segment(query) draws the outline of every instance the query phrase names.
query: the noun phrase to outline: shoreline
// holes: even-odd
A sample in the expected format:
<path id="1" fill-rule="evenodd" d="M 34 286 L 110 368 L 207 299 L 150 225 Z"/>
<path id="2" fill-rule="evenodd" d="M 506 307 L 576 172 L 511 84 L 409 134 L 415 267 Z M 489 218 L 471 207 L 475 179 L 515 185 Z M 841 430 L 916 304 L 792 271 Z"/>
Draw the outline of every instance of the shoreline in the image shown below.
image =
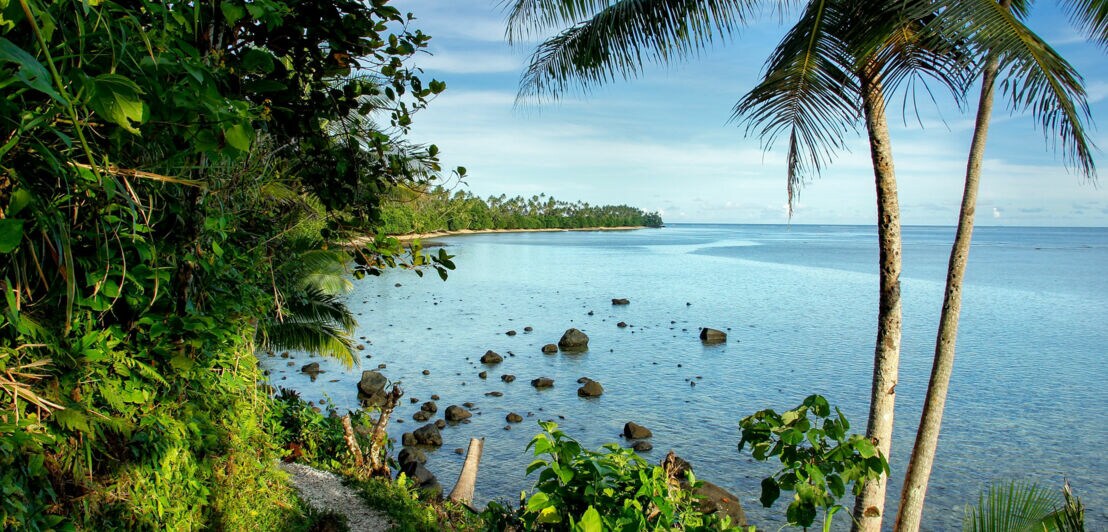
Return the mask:
<path id="1" fill-rule="evenodd" d="M 513 229 L 490 229 L 472 230 L 468 229 L 448 231 L 436 231 L 424 233 L 413 233 L 402 235 L 391 235 L 401 241 L 406 242 L 419 239 L 469 235 L 484 234 L 507 233 L 542 232 L 567 232 L 614 231 L 629 231 L 648 228 L 645 226 L 616 226 L 614 227 L 559 228 L 543 228 L 529 229 L 525 228 Z"/>
<path id="2" fill-rule="evenodd" d="M 471 235 L 503 233 L 546 232 L 581 232 L 604 231 L 630 231 L 649 228 L 646 226 L 615 226 L 609 227 L 564 228 L 508 229 L 488 229 L 472 230 L 468 229 L 460 230 L 435 231 L 423 233 L 411 233 L 400 235 L 387 235 L 397 239 L 402 242 L 408 242 L 433 238 Z M 350 240 L 347 245 L 358 246 L 367 241 L 371 241 L 374 237 L 369 234 Z"/>

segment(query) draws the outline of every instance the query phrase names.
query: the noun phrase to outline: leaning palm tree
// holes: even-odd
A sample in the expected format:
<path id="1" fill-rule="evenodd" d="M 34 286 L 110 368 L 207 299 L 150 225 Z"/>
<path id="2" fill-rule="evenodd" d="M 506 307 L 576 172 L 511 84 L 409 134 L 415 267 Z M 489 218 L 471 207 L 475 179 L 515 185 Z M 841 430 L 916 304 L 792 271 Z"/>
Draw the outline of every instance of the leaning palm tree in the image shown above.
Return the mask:
<path id="1" fill-rule="evenodd" d="M 799 186 L 844 147 L 847 134 L 856 127 L 861 115 L 868 135 L 877 191 L 880 256 L 880 295 L 869 421 L 866 432 L 885 456 L 889 456 L 901 334 L 900 273 L 900 226 L 895 174 L 885 111 L 887 91 L 928 74 L 960 95 L 964 82 L 958 56 L 932 32 L 922 32 L 923 20 L 932 18 L 931 3 L 923 0 L 895 2 L 870 0 L 806 1 L 801 17 L 770 58 L 764 80 L 735 107 L 735 117 L 749 124 L 749 129 L 770 143 L 782 135 L 788 135 L 788 191 L 790 210 Z M 516 0 L 509 19 L 509 40 L 546 30 L 570 26 L 538 46 L 523 77 L 520 96 L 558 96 L 575 87 L 588 88 L 622 77 L 639 75 L 646 61 L 664 62 L 687 57 L 737 29 L 754 15 L 756 8 L 801 3 L 785 2 L 662 0 Z M 879 530 L 884 506 L 886 477 L 867 484 L 855 504 L 855 523 L 860 529 Z"/>
<path id="2" fill-rule="evenodd" d="M 962 287 L 971 244 L 978 187 L 997 80 L 1008 94 L 1015 111 L 1029 111 L 1042 126 L 1049 139 L 1059 147 L 1066 162 L 1087 178 L 1095 179 L 1095 167 L 1084 123 L 1090 119 L 1080 76 L 1067 62 L 1021 22 L 1027 15 L 1029 1 L 997 0 L 945 0 L 941 23 L 932 27 L 947 32 L 950 38 L 972 43 L 978 55 L 985 57 L 981 78 L 981 90 L 975 126 L 967 166 L 963 196 L 957 229 L 949 260 L 945 292 L 936 341 L 933 367 L 919 427 L 902 489 L 896 523 L 896 530 L 918 531 L 931 468 L 934 461 L 949 382 L 953 367 L 961 304 Z M 1079 0 L 1072 11 L 1077 22 L 1104 41 L 1104 16 L 1108 9 L 1108 3 Z"/>

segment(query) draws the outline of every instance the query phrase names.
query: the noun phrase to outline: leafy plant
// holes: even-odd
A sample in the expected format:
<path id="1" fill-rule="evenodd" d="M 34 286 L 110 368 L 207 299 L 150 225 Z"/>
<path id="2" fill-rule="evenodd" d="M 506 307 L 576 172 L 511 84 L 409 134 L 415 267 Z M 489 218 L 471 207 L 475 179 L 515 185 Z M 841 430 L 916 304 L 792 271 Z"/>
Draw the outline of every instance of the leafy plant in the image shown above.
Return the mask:
<path id="1" fill-rule="evenodd" d="M 786 511 L 787 523 L 808 529 L 823 509 L 823 531 L 829 531 L 834 514 L 846 508 L 838 503 L 849 486 L 856 496 L 860 492 L 865 481 L 878 478 L 889 471 L 887 461 L 874 444 L 863 436 L 855 434 L 847 435 L 851 424 L 837 407 L 833 416 L 828 401 L 820 395 L 811 395 L 795 408 L 778 414 L 772 409 L 763 410 L 741 420 L 742 437 L 738 445 L 740 451 L 749 444 L 754 458 L 762 462 L 777 457 L 783 465 L 780 471 L 762 481 L 761 503 L 768 508 L 778 499 L 783 491 L 791 491 L 795 493 Z"/>
<path id="2" fill-rule="evenodd" d="M 1070 492 L 1068 484 L 1064 486 L 1061 494 L 1041 488 L 1038 484 L 1022 481 L 993 482 L 979 497 L 977 505 L 966 505 L 963 528 L 964 532 L 1009 532 L 1058 531 L 1071 532 L 1084 530 L 1084 505 Z"/>
<path id="3" fill-rule="evenodd" d="M 613 444 L 606 444 L 603 452 L 586 450 L 575 440 L 559 430 L 555 422 L 539 421 L 543 432 L 535 436 L 528 445 L 537 458 L 527 468 L 527 474 L 539 473 L 533 493 L 528 497 L 522 494 L 520 508 L 513 513 L 505 504 L 491 503 L 483 516 L 488 524 L 516 525 L 523 530 L 540 530 L 555 529 L 588 531 L 615 530 L 726 530 L 733 529 L 730 523 L 715 516 L 702 513 L 693 494 L 681 487 L 678 479 L 669 478 L 662 466 L 652 466 L 632 451 Z M 690 471 L 688 480 L 696 487 L 696 482 Z"/>

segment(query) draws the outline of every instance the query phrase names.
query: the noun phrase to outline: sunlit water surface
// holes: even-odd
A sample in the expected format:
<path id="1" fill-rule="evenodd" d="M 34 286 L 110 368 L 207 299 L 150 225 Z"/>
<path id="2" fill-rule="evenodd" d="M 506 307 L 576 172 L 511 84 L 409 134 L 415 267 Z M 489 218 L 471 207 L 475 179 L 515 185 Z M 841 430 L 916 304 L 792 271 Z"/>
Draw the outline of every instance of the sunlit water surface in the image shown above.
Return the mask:
<path id="1" fill-rule="evenodd" d="M 366 338 L 360 367 L 350 370 L 318 358 L 325 370 L 314 382 L 298 371 L 308 355 L 293 353 L 293 360 L 261 357 L 276 385 L 297 389 L 309 400 L 328 398 L 343 411 L 357 407 L 356 386 L 361 370 L 378 368 L 407 391 L 390 430 L 394 437 L 421 426 L 411 418 L 419 406 L 407 400 L 440 394 L 439 417 L 448 404 L 476 403 L 471 422 L 445 428 L 443 449 L 430 453 L 429 467 L 448 490 L 458 475 L 464 457 L 454 452 L 474 437 L 487 438 L 477 486 L 478 503 L 497 498 L 514 500 L 535 481 L 523 473 L 532 456 L 524 449 L 541 419 L 552 419 L 588 447 L 619 441 L 622 424 L 632 420 L 652 429 L 654 450 L 644 456 L 655 463 L 670 449 L 692 462 L 699 475 L 739 494 L 751 522 L 772 530 L 783 524 L 784 500 L 767 510 L 758 503 L 759 480 L 776 469 L 736 450 L 739 419 L 763 408 L 790 409 L 810 393 L 821 393 L 843 409 L 857 432 L 864 432 L 871 373 L 877 301 L 877 240 L 873 227 L 814 226 L 676 225 L 662 229 L 621 232 L 571 232 L 474 235 L 441 239 L 459 267 L 446 282 L 398 270 L 357 282 L 349 303 L 361 322 L 358 335 Z M 1087 518 L 1093 531 L 1108 527 L 1108 369 L 1105 354 L 1108 343 L 1108 229 L 984 228 L 977 229 L 966 283 L 956 363 L 925 514 L 926 530 L 959 529 L 964 506 L 992 479 L 1030 479 L 1054 488 L 1066 478 L 1089 507 Z M 891 524 L 930 369 L 952 228 L 911 227 L 904 230 L 904 332 L 887 514 Z M 544 355 L 539 350 L 572 326 L 591 337 L 588 353 Z M 606 392 L 598 399 L 578 398 L 576 380 L 584 375 L 600 382 Z M 699 326 L 728 330 L 727 344 L 707 348 L 697 338 Z M 486 368 L 477 360 L 489 348 L 505 356 L 504 363 Z M 555 387 L 538 392 L 529 383 L 540 375 L 555 379 Z M 523 414 L 525 421 L 505 430 L 508 412 Z M 611 306 L 614 297 L 631 299 L 630 306 Z M 502 383 L 501 374 L 515 374 L 516 382 Z"/>

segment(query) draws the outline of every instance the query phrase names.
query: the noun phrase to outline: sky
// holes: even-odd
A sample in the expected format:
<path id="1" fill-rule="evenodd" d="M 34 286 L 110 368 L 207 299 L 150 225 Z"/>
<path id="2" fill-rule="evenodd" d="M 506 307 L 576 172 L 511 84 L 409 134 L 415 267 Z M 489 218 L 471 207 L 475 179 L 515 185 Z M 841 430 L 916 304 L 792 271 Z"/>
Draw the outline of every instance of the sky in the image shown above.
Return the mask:
<path id="1" fill-rule="evenodd" d="M 445 167 L 465 166 L 468 172 L 463 184 L 452 183 L 480 196 L 546 194 L 565 201 L 629 205 L 661 213 L 665 222 L 837 224 L 874 224 L 876 203 L 868 146 L 863 134 L 852 137 L 848 148 L 803 188 L 790 221 L 787 211 L 785 142 L 767 146 L 730 119 L 733 106 L 762 76 L 764 62 L 787 29 L 779 17 L 766 17 L 696 57 L 669 65 L 651 66 L 638 78 L 611 83 L 587 93 L 573 92 L 558 100 L 516 105 L 519 79 L 537 42 L 508 44 L 505 38 L 506 11 L 502 0 L 394 0 L 393 5 L 417 17 L 410 27 L 432 36 L 428 50 L 411 63 L 424 71 L 423 78 L 445 81 L 448 89 L 415 115 L 411 138 L 416 142 L 437 144 Z M 1033 120 L 998 104 L 994 111 L 977 210 L 978 225 L 1108 226 L 1108 194 L 1102 177 L 1099 185 L 1068 171 Z M 889 117 L 903 223 L 911 225 L 956 225 L 977 98 L 973 97 L 964 110 L 940 96 L 936 105 L 923 93 L 919 98 L 920 117 L 903 105 L 903 93 L 891 97 Z M 1101 167 L 1108 141 L 1108 52 L 1086 42 L 1052 1 L 1039 1 L 1029 25 L 1084 75 L 1093 119 L 1091 138 L 1098 147 L 1093 155 Z"/>

